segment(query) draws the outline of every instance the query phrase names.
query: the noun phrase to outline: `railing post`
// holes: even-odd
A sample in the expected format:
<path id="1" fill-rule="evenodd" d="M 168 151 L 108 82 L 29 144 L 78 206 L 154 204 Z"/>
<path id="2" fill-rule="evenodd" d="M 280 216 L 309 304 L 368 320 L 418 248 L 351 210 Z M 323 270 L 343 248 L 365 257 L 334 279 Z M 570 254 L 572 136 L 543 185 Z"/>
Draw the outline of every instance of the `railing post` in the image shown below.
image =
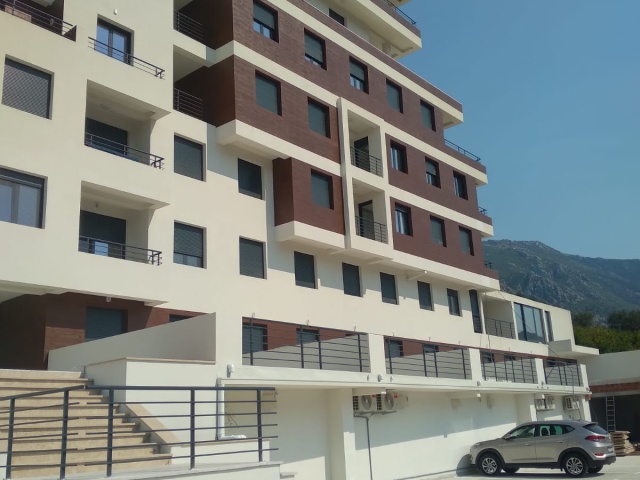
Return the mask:
<path id="1" fill-rule="evenodd" d="M 437 357 L 437 349 L 433 351 L 434 362 L 435 374 L 436 378 L 440 377 L 439 376 L 438 366 Z"/>
<path id="2" fill-rule="evenodd" d="M 195 434 L 196 430 L 195 423 L 196 418 L 195 405 L 196 407 L 195 398 L 196 389 L 191 389 L 190 392 L 190 470 L 196 469 L 195 468 L 196 453 L 195 450 L 196 443 Z M 216 411 L 217 409 L 217 402 L 216 404 Z"/>
<path id="3" fill-rule="evenodd" d="M 363 372 L 363 366 L 362 351 L 361 338 L 361 334 L 358 333 L 357 336 L 358 348 L 358 352 L 359 362 L 360 372 Z"/>
<path id="4" fill-rule="evenodd" d="M 391 345 L 391 341 L 388 337 L 387 340 L 387 354 L 389 362 L 389 374 L 393 374 L 392 358 L 390 346 Z"/>
<path id="5" fill-rule="evenodd" d="M 494 368 L 494 377 L 497 381 L 498 380 L 497 369 L 497 363 L 494 354 L 491 354 L 491 358 Z"/>
<path id="6" fill-rule="evenodd" d="M 109 389 L 108 392 L 108 414 L 107 437 L 107 466 L 106 477 L 112 477 L 113 457 L 113 433 L 115 392 L 114 389 Z"/>
<path id="7" fill-rule="evenodd" d="M 305 367 L 304 356 L 304 344 L 302 336 L 300 330 L 298 332 L 298 340 L 300 343 L 301 364 L 301 368 L 303 368 Z"/>
<path id="8" fill-rule="evenodd" d="M 424 373 L 425 377 L 428 377 L 427 361 L 426 356 L 425 347 L 423 343 L 422 345 L 422 351 L 423 361 Z"/>
<path id="9" fill-rule="evenodd" d="M 258 450 L 259 462 L 263 462 L 263 438 L 262 415 L 262 408 L 261 391 L 257 389 L 257 403 L 256 407 L 257 413 L 257 425 L 258 433 L 257 431 L 258 441 Z"/>
<path id="10" fill-rule="evenodd" d="M 463 347 L 461 350 L 462 358 L 462 362 L 464 378 L 465 379 L 467 378 L 466 367 L 465 354 L 465 350 Z"/>
<path id="11" fill-rule="evenodd" d="M 14 398 L 10 400 L 9 417 L 8 434 L 7 443 L 6 466 L 6 480 L 11 480 L 12 460 L 13 439 L 14 433 L 15 409 L 16 399 Z"/>
<path id="12" fill-rule="evenodd" d="M 252 365 L 252 367 L 254 362 L 253 341 L 253 319 L 252 317 L 249 321 L 249 347 L 250 365 Z"/>
<path id="13" fill-rule="evenodd" d="M 525 370 L 524 365 L 524 359 L 521 359 L 521 365 L 523 377 L 523 383 L 527 383 L 526 380 Z M 529 361 L 531 365 L 531 358 L 529 358 Z"/>
<path id="14" fill-rule="evenodd" d="M 66 468 L 67 446 L 68 427 L 69 415 L 69 389 L 64 391 L 62 428 L 61 445 L 60 467 L 59 476 L 59 480 L 65 480 L 66 476 Z"/>
<path id="15" fill-rule="evenodd" d="M 318 335 L 318 347 L 319 363 L 319 367 L 322 371 L 322 351 L 321 346 L 320 335 Z"/>

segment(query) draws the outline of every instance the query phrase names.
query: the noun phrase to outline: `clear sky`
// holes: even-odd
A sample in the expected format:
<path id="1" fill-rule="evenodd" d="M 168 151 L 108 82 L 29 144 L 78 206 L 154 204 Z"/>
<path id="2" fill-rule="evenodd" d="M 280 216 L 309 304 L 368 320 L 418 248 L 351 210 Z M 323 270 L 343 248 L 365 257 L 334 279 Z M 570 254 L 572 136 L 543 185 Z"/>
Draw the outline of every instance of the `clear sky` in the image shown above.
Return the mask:
<path id="1" fill-rule="evenodd" d="M 605 258 L 640 258 L 640 0 L 413 0 L 402 9 L 417 21 L 423 37 L 423 50 L 401 60 L 410 68 L 463 104 L 465 122 L 444 132 L 447 138 L 481 157 L 488 170 L 489 185 L 479 188 L 480 205 L 487 208 L 494 223 L 495 239 L 537 240 L 566 253 Z"/>

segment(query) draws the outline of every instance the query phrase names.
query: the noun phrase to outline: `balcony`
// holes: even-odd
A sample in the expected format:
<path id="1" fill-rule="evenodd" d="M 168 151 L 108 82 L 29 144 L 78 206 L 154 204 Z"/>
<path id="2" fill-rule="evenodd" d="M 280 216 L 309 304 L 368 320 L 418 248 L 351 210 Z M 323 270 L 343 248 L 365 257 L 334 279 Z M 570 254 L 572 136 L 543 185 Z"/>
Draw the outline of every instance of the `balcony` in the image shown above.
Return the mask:
<path id="1" fill-rule="evenodd" d="M 205 120 L 204 109 L 204 101 L 200 98 L 185 92 L 174 87 L 173 106 L 174 110 L 204 121 Z"/>
<path id="2" fill-rule="evenodd" d="M 478 210 L 480 214 L 484 216 L 488 216 L 488 212 L 487 209 L 480 207 L 478 207 Z"/>
<path id="3" fill-rule="evenodd" d="M 479 163 L 481 163 L 481 158 L 474 154 L 468 151 L 454 143 L 446 139 L 445 140 L 445 146 L 451 149 L 467 158 Z"/>
<path id="4" fill-rule="evenodd" d="M 369 154 L 368 152 L 351 147 L 351 164 L 361 169 L 379 176 L 382 177 L 383 173 L 382 160 Z"/>
<path id="5" fill-rule="evenodd" d="M 174 29 L 179 32 L 201 43 L 204 43 L 204 25 L 196 20 L 178 11 L 174 11 Z"/>
<path id="6" fill-rule="evenodd" d="M 164 158 L 153 154 L 136 149 L 124 144 L 86 132 L 85 133 L 85 146 L 86 146 L 112 154 L 123 158 L 154 167 L 154 168 L 163 169 L 163 164 Z"/>
<path id="7" fill-rule="evenodd" d="M 379 0 L 384 4 L 388 6 L 395 14 L 401 18 L 406 22 L 414 26 L 418 23 L 389 0 Z M 378 2 L 373 2 L 376 3 Z"/>
<path id="8" fill-rule="evenodd" d="M 89 47 L 96 51 L 128 65 L 150 74 L 158 78 L 163 79 L 164 77 L 165 70 L 158 67 L 150 63 L 133 56 L 129 53 L 114 48 L 93 38 L 89 37 Z"/>
<path id="9" fill-rule="evenodd" d="M 161 265 L 161 252 L 154 250 L 138 247 L 123 244 L 84 236 L 79 236 L 79 251 L 86 253 L 142 263 L 157 265 Z"/>
<path id="10" fill-rule="evenodd" d="M 461 348 L 390 337 L 385 337 L 385 357 L 387 372 L 389 374 L 456 379 L 471 379 L 472 375 L 468 348 Z"/>
<path id="11" fill-rule="evenodd" d="M 489 335 L 506 338 L 514 339 L 516 338 L 514 325 L 512 321 L 506 321 L 490 318 L 485 318 L 485 323 L 486 333 Z M 485 265 L 489 262 L 485 262 Z"/>
<path id="12" fill-rule="evenodd" d="M 57 34 L 72 41 L 76 41 L 76 27 L 38 8 L 26 4 L 17 0 L 0 0 L 0 10 Z"/>
<path id="13" fill-rule="evenodd" d="M 545 359 L 544 363 L 545 379 L 546 385 L 565 386 L 570 386 L 574 387 L 579 386 L 583 386 L 581 371 L 580 367 L 577 363 L 560 360 Z"/>
<path id="14" fill-rule="evenodd" d="M 387 225 L 359 216 L 355 216 L 356 228 L 356 234 L 361 237 L 367 238 L 382 243 L 388 243 Z"/>
<path id="15" fill-rule="evenodd" d="M 525 357 L 485 351 L 481 351 L 482 367 L 482 372 L 484 380 L 491 380 L 521 383 L 537 384 L 538 380 L 535 359 L 532 357 Z"/>

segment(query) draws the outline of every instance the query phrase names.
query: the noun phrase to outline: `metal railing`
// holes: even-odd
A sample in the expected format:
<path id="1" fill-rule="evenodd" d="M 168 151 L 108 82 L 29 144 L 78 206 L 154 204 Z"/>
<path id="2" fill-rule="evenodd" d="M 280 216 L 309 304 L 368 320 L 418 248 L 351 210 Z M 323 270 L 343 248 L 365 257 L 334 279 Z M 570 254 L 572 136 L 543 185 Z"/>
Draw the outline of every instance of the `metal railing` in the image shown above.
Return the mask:
<path id="1" fill-rule="evenodd" d="M 368 238 L 383 243 L 388 243 L 388 237 L 386 225 L 361 217 L 355 217 L 356 229 L 357 236 Z"/>
<path id="2" fill-rule="evenodd" d="M 486 351 L 481 351 L 482 367 L 483 376 L 485 380 L 490 379 L 501 381 L 536 384 L 538 382 L 535 358 L 518 356 L 499 353 L 493 353 Z"/>
<path id="3" fill-rule="evenodd" d="M 418 23 L 410 17 L 398 7 L 389 0 L 381 0 L 389 6 L 400 16 L 412 25 L 416 25 Z"/>
<path id="4" fill-rule="evenodd" d="M 389 374 L 431 377 L 459 379 L 471 379 L 471 370 L 469 349 L 395 338 L 391 337 L 385 337 L 385 356 L 387 372 Z"/>
<path id="5" fill-rule="evenodd" d="M 79 236 L 79 251 L 86 253 L 137 262 L 155 265 L 161 265 L 161 252 L 144 248 L 132 246 L 84 236 Z"/>
<path id="6" fill-rule="evenodd" d="M 201 120 L 204 120 L 204 101 L 197 97 L 175 88 L 174 87 L 173 106 L 174 110 L 175 110 Z"/>
<path id="7" fill-rule="evenodd" d="M 455 150 L 469 158 L 480 163 L 481 161 L 480 157 L 468 151 L 454 143 L 446 139 L 445 140 L 445 145 Z"/>
<path id="8" fill-rule="evenodd" d="M 478 210 L 481 215 L 488 216 L 488 212 L 486 208 L 478 207 Z"/>
<path id="9" fill-rule="evenodd" d="M 158 67 L 150 63 L 140 59 L 126 52 L 112 47 L 93 38 L 89 37 L 89 47 L 98 52 L 113 58 L 119 61 L 162 79 L 164 76 L 165 70 Z"/>
<path id="10" fill-rule="evenodd" d="M 554 360 L 546 359 L 544 362 L 545 380 L 548 385 L 571 386 L 582 386 L 583 383 L 580 366 L 576 363 L 559 360 Z"/>
<path id="11" fill-rule="evenodd" d="M 370 364 L 368 338 L 366 334 L 360 333 L 279 322 L 245 319 L 243 327 L 243 363 L 247 365 L 357 372 L 369 372 Z"/>
<path id="12" fill-rule="evenodd" d="M 485 318 L 485 323 L 486 333 L 489 335 L 507 338 L 515 339 L 515 329 L 513 321 L 507 321 L 490 318 Z"/>
<path id="13" fill-rule="evenodd" d="M 85 145 L 92 148 L 116 155 L 130 160 L 157 168 L 162 169 L 164 158 L 147 152 L 142 151 L 120 143 L 86 132 L 85 135 Z"/>
<path id="14" fill-rule="evenodd" d="M 58 18 L 40 10 L 17 0 L 0 0 L 0 10 L 27 21 L 35 25 L 45 29 L 69 39 L 75 41 L 75 26 Z"/>
<path id="15" fill-rule="evenodd" d="M 369 153 L 361 150 L 356 149 L 352 147 L 351 150 L 351 161 L 352 165 L 369 172 L 375 174 L 379 176 L 383 176 L 382 167 L 382 162 L 379 158 L 369 155 Z"/>
<path id="16" fill-rule="evenodd" d="M 178 11 L 174 11 L 174 29 L 179 32 L 184 34 L 197 41 L 203 43 L 204 37 L 204 28 L 203 24 L 183 14 Z"/>
<path id="17" fill-rule="evenodd" d="M 488 261 L 485 261 L 484 263 L 484 267 L 489 269 L 493 269 L 493 265 L 492 262 Z"/>
<path id="18" fill-rule="evenodd" d="M 99 386 L 77 385 L 64 388 L 0 397 L 0 405 L 9 405 L 0 411 L 0 442 L 6 442 L 6 480 L 21 471 L 41 469 L 58 469 L 58 478 L 62 480 L 77 467 L 82 467 L 82 471 L 99 471 L 111 477 L 115 467 L 120 470 L 128 464 L 138 464 L 142 462 L 188 460 L 190 470 L 196 468 L 198 458 L 255 453 L 259 462 L 264 462 L 264 452 L 277 450 L 264 442 L 278 437 L 269 434 L 278 424 L 265 422 L 267 416 L 276 414 L 275 408 L 266 408 L 277 400 L 265 397 L 265 392 L 273 392 L 275 388 L 261 387 L 178 387 L 156 386 Z M 176 452 L 170 455 L 152 453 L 144 457 L 139 454 L 134 459 L 117 454 L 132 445 L 116 445 L 120 433 L 132 431 L 137 425 L 121 423 L 125 414 L 129 422 L 144 423 L 150 420 L 160 420 L 162 428 L 149 429 L 147 433 L 172 432 L 176 441 L 169 443 L 160 443 L 160 447 L 177 447 Z M 35 440 L 39 443 L 47 443 L 47 448 L 30 451 L 23 444 L 18 451 L 14 443 Z M 100 440 L 100 447 L 74 447 L 69 444 L 75 440 Z M 104 455 L 102 460 L 82 460 L 81 456 L 87 454 Z M 86 390 L 105 395 L 80 396 L 71 392 Z M 80 410 L 86 406 L 105 413 L 87 414 Z M 236 450 L 230 450 L 228 444 L 234 440 L 243 440 Z M 134 405 L 144 405 L 145 414 L 135 414 L 142 409 L 135 409 Z M 135 397 L 135 401 L 117 401 L 126 394 L 127 398 Z M 44 429 L 47 433 L 37 432 L 36 428 Z M 60 460 L 53 460 L 57 452 Z M 31 403 L 36 398 L 39 404 Z"/>

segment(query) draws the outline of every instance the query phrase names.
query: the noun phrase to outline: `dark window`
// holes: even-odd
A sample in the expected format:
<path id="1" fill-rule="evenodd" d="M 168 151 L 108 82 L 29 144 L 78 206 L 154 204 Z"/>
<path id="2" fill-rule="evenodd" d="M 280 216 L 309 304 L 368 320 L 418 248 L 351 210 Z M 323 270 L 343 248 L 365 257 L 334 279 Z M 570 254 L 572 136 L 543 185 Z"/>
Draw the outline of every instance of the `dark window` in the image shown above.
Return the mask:
<path id="1" fill-rule="evenodd" d="M 459 227 L 459 234 L 461 250 L 465 253 L 474 256 L 474 251 L 472 237 L 472 233 L 470 230 L 463 227 Z"/>
<path id="2" fill-rule="evenodd" d="M 595 434 L 602 435 L 606 435 L 609 433 L 608 432 L 597 424 L 595 423 L 591 423 L 593 424 L 584 425 L 583 428 Z"/>
<path id="3" fill-rule="evenodd" d="M 403 342 L 398 340 L 387 340 L 387 358 L 396 358 L 404 356 L 403 346 Z"/>
<path id="4" fill-rule="evenodd" d="M 518 333 L 518 339 L 530 342 L 539 343 L 545 343 L 545 336 L 543 323 L 542 312 L 540 309 L 518 303 L 514 303 Z"/>
<path id="5" fill-rule="evenodd" d="M 264 243 L 243 238 L 239 238 L 239 249 L 240 275 L 249 276 L 257 278 L 265 278 L 264 251 Z"/>
<path id="6" fill-rule="evenodd" d="M 423 101 L 421 103 L 421 119 L 424 126 L 434 131 L 436 130 L 435 124 L 435 120 L 434 107 L 430 105 Z"/>
<path id="7" fill-rule="evenodd" d="M 116 155 L 127 158 L 128 156 L 128 131 L 90 118 L 85 118 L 85 145 L 100 150 Z M 135 161 L 139 160 L 135 156 L 130 157 Z"/>
<path id="8" fill-rule="evenodd" d="M 204 229 L 178 223 L 174 223 L 174 263 L 203 268 L 204 236 Z"/>
<path id="9" fill-rule="evenodd" d="M 482 362 L 483 364 L 487 364 L 494 363 L 494 354 L 489 352 L 481 352 L 481 356 Z"/>
<path id="10" fill-rule="evenodd" d="M 435 354 L 439 352 L 439 347 L 438 345 L 430 344 L 423 344 L 423 352 L 426 354 L 433 354 L 435 357 Z"/>
<path id="11" fill-rule="evenodd" d="M 131 64 L 131 33 L 124 30 L 104 21 L 99 20 L 97 26 L 97 33 L 95 45 L 95 50 L 127 64 Z"/>
<path id="12" fill-rule="evenodd" d="M 428 283 L 417 281 L 418 290 L 419 304 L 421 309 L 429 310 L 433 310 L 433 305 L 431 289 L 431 285 Z"/>
<path id="13" fill-rule="evenodd" d="M 333 201 L 332 177 L 328 176 L 315 171 L 311 171 L 311 191 L 313 203 L 322 207 L 332 209 L 334 208 Z"/>
<path id="14" fill-rule="evenodd" d="M 382 297 L 382 301 L 385 303 L 398 304 L 398 299 L 397 297 L 395 277 L 396 276 L 384 273 L 380 273 L 381 291 Z"/>
<path id="15" fill-rule="evenodd" d="M 387 97 L 388 105 L 392 108 L 402 113 L 403 112 L 402 97 L 402 91 L 400 87 L 393 83 L 387 80 Z"/>
<path id="16" fill-rule="evenodd" d="M 334 11 L 330 9 L 329 10 L 329 17 L 336 21 L 342 25 L 345 25 L 345 18 L 341 15 Z"/>
<path id="17" fill-rule="evenodd" d="M 277 15 L 276 11 L 268 7 L 262 3 L 254 0 L 253 5 L 253 27 L 255 31 L 266 37 L 275 41 L 278 41 Z"/>
<path id="18" fill-rule="evenodd" d="M 240 159 L 238 159 L 238 184 L 239 192 L 241 193 L 261 199 L 263 198 L 262 177 L 262 170 L 260 166 Z"/>
<path id="19" fill-rule="evenodd" d="M 393 169 L 406 173 L 407 173 L 407 159 L 406 148 L 403 146 L 392 142 L 390 145 L 391 165 Z"/>
<path id="20" fill-rule="evenodd" d="M 50 118 L 51 88 L 51 75 L 27 66 L 9 59 L 5 59 L 2 99 L 2 104 L 29 113 L 45 118 Z"/>
<path id="21" fill-rule="evenodd" d="M 470 297 L 470 301 L 472 314 L 474 333 L 483 333 L 482 319 L 480 309 L 478 294 L 477 290 L 469 290 Z"/>
<path id="22" fill-rule="evenodd" d="M 446 247 L 446 238 L 444 220 L 434 217 L 430 217 L 431 233 L 431 238 L 433 243 L 439 245 Z"/>
<path id="23" fill-rule="evenodd" d="M 450 289 L 447 289 L 448 302 L 450 315 L 454 315 L 461 316 L 461 312 L 459 302 L 458 291 Z"/>
<path id="24" fill-rule="evenodd" d="M 406 235 L 412 235 L 412 226 L 410 209 L 404 206 L 396 204 L 395 209 L 395 214 L 396 232 Z"/>
<path id="25" fill-rule="evenodd" d="M 351 264 L 343 263 L 342 265 L 343 279 L 343 283 L 344 293 L 348 295 L 357 296 L 362 296 L 360 280 L 360 272 L 359 267 Z"/>
<path id="26" fill-rule="evenodd" d="M 308 102 L 308 121 L 310 130 L 326 137 L 330 137 L 329 116 L 329 109 L 325 106 L 309 99 Z"/>
<path id="27" fill-rule="evenodd" d="M 245 354 L 256 352 L 264 351 L 268 349 L 267 342 L 267 329 L 265 326 L 251 325 L 243 325 L 242 330 L 242 353 Z"/>
<path id="28" fill-rule="evenodd" d="M 80 228 L 79 251 L 87 253 L 115 258 L 125 258 L 126 252 L 125 244 L 126 242 L 126 220 L 120 218 L 103 215 L 81 210 L 80 213 Z"/>
<path id="29" fill-rule="evenodd" d="M 366 93 L 368 92 L 368 76 L 367 67 L 361 63 L 357 61 L 350 57 L 350 83 L 353 87 Z"/>
<path id="30" fill-rule="evenodd" d="M 125 333 L 126 312 L 122 310 L 118 310 L 88 307 L 86 312 L 85 329 L 85 342 L 101 339 Z"/>
<path id="31" fill-rule="evenodd" d="M 549 311 L 545 311 L 545 315 L 547 331 L 548 341 L 550 342 L 554 341 L 554 337 L 552 325 L 551 315 Z"/>
<path id="32" fill-rule="evenodd" d="M 325 44 L 324 40 L 305 30 L 304 34 L 305 46 L 305 59 L 315 65 L 326 68 L 325 57 Z"/>
<path id="33" fill-rule="evenodd" d="M 467 191 L 466 178 L 463 174 L 454 173 L 454 188 L 456 196 L 466 199 L 468 198 Z"/>
<path id="34" fill-rule="evenodd" d="M 298 252 L 294 252 L 295 276 L 296 285 L 308 288 L 316 288 L 315 263 L 314 256 Z"/>
<path id="35" fill-rule="evenodd" d="M 0 221 L 41 228 L 42 225 L 44 179 L 20 173 L 6 169 L 0 168 Z"/>
<path id="36" fill-rule="evenodd" d="M 172 314 L 170 315 L 169 316 L 169 323 L 172 323 L 192 318 L 191 316 L 179 315 Z"/>
<path id="37" fill-rule="evenodd" d="M 204 158 L 203 145 L 175 136 L 174 139 L 174 172 L 178 174 L 193 178 L 199 180 L 204 180 Z"/>
<path id="38" fill-rule="evenodd" d="M 256 101 L 258 105 L 278 115 L 281 115 L 280 83 L 268 77 L 258 73 L 255 74 L 256 89 Z"/>
<path id="39" fill-rule="evenodd" d="M 439 167 L 438 163 L 428 159 L 426 159 L 426 177 L 427 183 L 436 187 L 440 188 L 440 178 Z"/>
<path id="40" fill-rule="evenodd" d="M 320 334 L 317 329 L 303 328 L 297 328 L 297 338 L 298 344 L 302 344 L 306 343 L 317 342 L 320 340 Z"/>

